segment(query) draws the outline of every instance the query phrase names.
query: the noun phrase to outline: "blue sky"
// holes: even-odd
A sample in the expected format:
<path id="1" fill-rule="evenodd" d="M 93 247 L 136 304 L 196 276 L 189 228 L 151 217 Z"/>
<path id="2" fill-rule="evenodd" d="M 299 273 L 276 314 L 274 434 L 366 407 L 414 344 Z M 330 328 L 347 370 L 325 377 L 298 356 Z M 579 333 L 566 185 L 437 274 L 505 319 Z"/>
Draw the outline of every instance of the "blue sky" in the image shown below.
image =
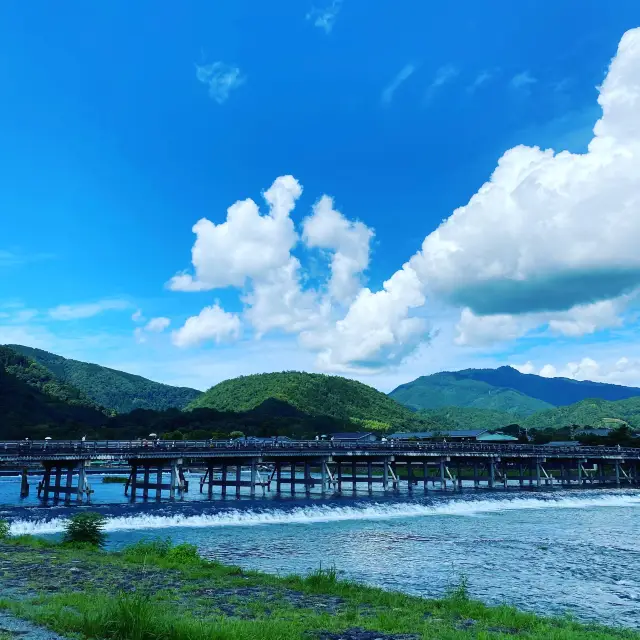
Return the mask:
<path id="1" fill-rule="evenodd" d="M 469 208 L 437 238 L 432 232 L 483 187 L 506 150 L 521 144 L 585 154 L 596 120 L 602 116 L 597 94 L 624 33 L 640 25 L 640 6 L 635 2 L 567 1 L 542 5 L 537 1 L 478 3 L 374 2 L 362 0 L 238 2 L 113 2 L 7 3 L 0 8 L 0 176 L 0 342 L 20 342 L 173 383 L 205 388 L 226 377 L 266 370 L 299 369 L 349 374 L 385 390 L 414 377 L 438 370 L 509 363 L 547 372 L 640 384 L 635 312 L 638 267 L 619 239 L 597 230 L 608 215 L 640 218 L 639 201 L 625 176 L 640 167 L 632 118 L 614 107 L 606 130 L 627 127 L 614 137 L 628 157 L 584 203 L 568 202 L 566 193 L 582 193 L 576 171 L 548 157 L 537 174 L 545 199 L 523 179 L 506 199 L 494 198 Z M 284 175 L 295 181 L 275 183 L 274 198 L 292 197 L 296 206 L 272 215 L 273 227 L 263 239 L 259 219 L 270 216 L 262 194 Z M 625 86 L 633 98 L 638 85 L 636 48 L 630 46 L 610 87 Z M 246 224 L 222 228 L 231 204 L 252 197 L 261 212 L 247 211 Z M 617 178 L 626 197 L 612 214 L 602 203 Z M 202 256 L 192 264 L 193 226 L 204 217 L 212 223 L 198 235 Z M 528 229 L 547 224 L 550 242 L 532 242 Z M 543 161 L 519 151 L 513 161 L 519 167 Z M 590 175 L 605 176 L 603 157 L 595 156 Z M 567 235 L 556 223 L 562 219 L 580 230 Z M 457 258 L 442 257 L 441 248 L 454 244 Z M 181 272 L 190 280 L 187 286 L 169 284 Z M 512 214 L 513 193 L 527 200 Z M 625 239 L 638 241 L 638 226 L 630 226 Z"/>

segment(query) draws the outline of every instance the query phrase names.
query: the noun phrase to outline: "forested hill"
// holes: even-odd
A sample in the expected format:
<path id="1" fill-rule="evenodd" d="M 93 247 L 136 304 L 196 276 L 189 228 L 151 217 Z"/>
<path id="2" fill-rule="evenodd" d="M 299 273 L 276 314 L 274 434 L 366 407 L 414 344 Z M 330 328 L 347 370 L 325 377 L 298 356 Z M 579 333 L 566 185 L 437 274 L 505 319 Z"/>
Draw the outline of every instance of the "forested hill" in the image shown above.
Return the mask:
<path id="1" fill-rule="evenodd" d="M 399 402 L 415 409 L 431 410 L 452 407 L 488 410 L 508 413 L 517 416 L 530 415 L 538 411 L 548 409 L 554 406 L 544 401 L 530 397 L 516 390 L 503 387 L 496 387 L 486 382 L 462 377 L 457 373 L 444 372 L 422 377 L 400 386 L 391 392 L 390 396 Z"/>
<path id="2" fill-rule="evenodd" d="M 41 399 L 50 405 L 58 405 L 62 409 L 67 406 L 72 406 L 89 408 L 106 413 L 102 407 L 77 388 L 58 379 L 46 368 L 34 360 L 8 347 L 0 346 L 0 370 L 10 375 L 2 378 L 5 388 L 11 387 L 15 391 L 20 390 L 19 395 L 29 395 L 29 397 L 36 398 L 24 384 L 43 395 L 35 403 Z M 11 379 L 16 378 L 22 385 L 15 382 Z"/>
<path id="3" fill-rule="evenodd" d="M 20 345 L 6 345 L 11 349 L 35 361 L 51 373 L 60 382 L 73 386 L 96 404 L 119 413 L 125 413 L 137 409 L 152 409 L 161 411 L 172 408 L 182 409 L 201 394 L 198 390 L 182 387 L 176 387 L 151 381 L 142 377 L 98 365 L 70 359 L 42 350 Z"/>
<path id="4" fill-rule="evenodd" d="M 69 390 L 56 388 L 47 384 L 30 384 L 27 379 L 34 383 L 35 378 L 19 378 L 0 365 L 0 439 L 22 439 L 27 436 L 41 438 L 47 436 L 64 438 L 70 435 L 81 436 L 93 427 L 103 424 L 109 420 L 104 414 L 91 406 L 84 405 L 78 396 L 68 397 Z M 60 396 L 50 395 L 42 390 L 45 388 L 54 393 L 60 392 Z M 14 370 L 18 367 L 14 364 L 9 366 Z"/>
<path id="5" fill-rule="evenodd" d="M 523 374 L 511 367 L 506 366 L 495 369 L 470 369 L 452 372 L 444 372 L 422 377 L 400 386 L 390 393 L 391 397 L 414 409 L 437 409 L 448 406 L 499 411 L 522 415 L 528 415 L 558 406 L 565 406 L 591 398 L 615 401 L 640 396 L 640 388 L 561 378 L 548 378 L 532 374 Z"/>
<path id="6" fill-rule="evenodd" d="M 368 428 L 409 427 L 420 422 L 416 414 L 383 393 L 360 382 L 336 376 L 298 372 L 282 372 L 244 376 L 222 382 L 214 386 L 191 403 L 187 409 L 211 408 L 223 411 L 246 411 L 254 408 L 271 398 L 283 401 L 310 415 L 324 415 L 343 420 L 356 420 Z"/>
<path id="7" fill-rule="evenodd" d="M 640 397 L 634 397 L 623 400 L 609 401 L 598 399 L 588 399 L 568 406 L 564 406 L 541 412 L 533 415 L 521 422 L 522 426 L 534 429 L 556 429 L 573 425 L 616 428 L 622 422 L 627 423 L 630 427 L 640 430 Z"/>

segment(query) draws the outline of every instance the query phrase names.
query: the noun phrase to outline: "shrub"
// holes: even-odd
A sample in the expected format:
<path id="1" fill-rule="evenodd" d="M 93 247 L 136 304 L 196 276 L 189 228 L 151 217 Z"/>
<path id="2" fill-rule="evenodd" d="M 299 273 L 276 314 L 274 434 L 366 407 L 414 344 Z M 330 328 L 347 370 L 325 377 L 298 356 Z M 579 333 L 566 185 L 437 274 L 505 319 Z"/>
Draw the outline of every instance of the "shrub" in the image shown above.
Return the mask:
<path id="1" fill-rule="evenodd" d="M 9 523 L 5 520 L 0 520 L 0 540 L 6 539 L 9 538 L 10 534 L 10 528 Z"/>
<path id="2" fill-rule="evenodd" d="M 103 547 L 106 541 L 106 537 L 104 530 L 106 521 L 105 517 L 98 513 L 91 512 L 74 515 L 65 526 L 64 542 L 68 544 L 87 544 L 92 546 Z"/>
<path id="3" fill-rule="evenodd" d="M 145 540 L 141 540 L 125 548 L 123 553 L 128 559 L 145 561 L 148 557 L 159 558 L 181 564 L 189 564 L 206 562 L 198 555 L 197 546 L 186 543 L 173 546 L 169 537 L 168 539 Z"/>

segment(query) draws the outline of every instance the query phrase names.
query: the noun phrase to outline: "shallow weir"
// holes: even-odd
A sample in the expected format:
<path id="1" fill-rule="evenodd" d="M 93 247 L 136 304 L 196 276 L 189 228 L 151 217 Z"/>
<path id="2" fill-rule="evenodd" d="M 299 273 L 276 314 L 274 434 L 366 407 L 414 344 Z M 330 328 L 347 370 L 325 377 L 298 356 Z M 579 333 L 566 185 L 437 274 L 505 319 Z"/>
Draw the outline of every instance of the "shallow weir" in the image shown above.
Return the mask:
<path id="1" fill-rule="evenodd" d="M 439 597 L 463 575 L 467 578 L 471 595 L 492 604 L 507 603 L 540 613 L 561 615 L 569 612 L 581 620 L 640 628 L 640 491 L 636 489 L 554 490 L 526 492 L 477 492 L 380 495 L 366 498 L 345 496 L 322 499 L 272 499 L 93 504 L 79 509 L 101 511 L 107 518 L 108 546 L 116 550 L 143 538 L 171 538 L 176 543 L 188 542 L 196 545 L 204 557 L 273 573 L 303 573 L 321 567 L 333 566 L 345 577 L 381 587 L 429 597 Z M 68 517 L 79 511 L 77 507 L 25 505 L 0 505 L 0 518 L 10 519 L 12 532 L 58 537 Z"/>

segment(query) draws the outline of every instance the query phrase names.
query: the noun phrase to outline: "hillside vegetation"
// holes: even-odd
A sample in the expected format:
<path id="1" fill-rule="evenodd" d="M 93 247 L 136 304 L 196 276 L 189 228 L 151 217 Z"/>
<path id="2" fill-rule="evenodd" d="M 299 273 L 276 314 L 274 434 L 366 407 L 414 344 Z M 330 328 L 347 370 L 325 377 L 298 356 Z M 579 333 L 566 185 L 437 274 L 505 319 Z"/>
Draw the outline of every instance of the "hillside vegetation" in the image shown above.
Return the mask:
<path id="1" fill-rule="evenodd" d="M 450 406 L 437 409 L 421 410 L 418 413 L 419 416 L 437 423 L 459 429 L 484 429 L 488 430 L 497 429 L 513 424 L 524 422 L 527 417 L 514 413 L 510 413 L 488 409 L 477 409 L 465 407 L 460 407 Z"/>
<path id="2" fill-rule="evenodd" d="M 560 407 L 538 413 L 527 418 L 520 424 L 533 429 L 542 429 L 547 428 L 558 429 L 566 426 L 573 425 L 616 428 L 622 422 L 626 422 L 631 428 L 640 429 L 640 396 L 628 399 L 615 401 L 608 401 L 600 399 L 589 399 L 567 406 Z"/>
<path id="3" fill-rule="evenodd" d="M 0 365 L 0 439 L 20 439 L 37 436 L 42 438 L 46 436 L 64 438 L 71 434 L 82 435 L 93 426 L 101 424 L 108 420 L 107 416 L 90 406 L 85 405 L 73 398 L 76 404 L 71 404 L 62 398 L 42 392 L 41 388 L 48 387 L 51 391 L 51 385 L 45 384 L 41 386 L 31 384 L 9 372 Z"/>
<path id="4" fill-rule="evenodd" d="M 599 398 L 603 400 L 614 401 L 635 397 L 640 397 L 640 388 L 588 381 L 581 381 L 559 377 L 545 377 L 533 374 L 524 374 L 509 366 L 504 366 L 494 369 L 469 369 L 456 372 L 451 374 L 460 380 L 474 380 L 486 383 L 498 388 L 508 388 L 519 392 L 528 396 L 555 406 L 564 406 L 592 398 Z"/>
<path id="5" fill-rule="evenodd" d="M 172 386 L 151 381 L 142 377 L 98 365 L 70 359 L 42 350 L 19 345 L 6 345 L 11 349 L 33 360 L 46 369 L 60 382 L 73 386 L 96 404 L 119 413 L 125 413 L 137 409 L 152 409 L 161 411 L 171 408 L 182 409 L 202 393 L 194 389 Z"/>
<path id="6" fill-rule="evenodd" d="M 78 389 L 57 379 L 50 371 L 35 361 L 5 346 L 0 346 L 0 368 L 12 376 L 25 383 L 34 390 L 36 390 L 49 397 L 48 403 L 56 401 L 72 406 L 87 407 L 100 411 L 101 407 L 84 393 Z M 8 384 L 7 379 L 4 384 Z"/>
<path id="7" fill-rule="evenodd" d="M 283 401 L 310 415 L 325 415 L 341 420 L 357 420 L 366 428 L 408 427 L 420 422 L 416 414 L 383 393 L 360 382 L 336 376 L 298 372 L 283 372 L 245 376 L 219 383 L 192 402 L 188 408 L 211 408 L 223 411 L 249 411 L 271 398 Z"/>
<path id="8" fill-rule="evenodd" d="M 400 386 L 390 393 L 390 397 L 405 405 L 414 409 L 440 409 L 444 407 L 455 407 L 490 410 L 521 416 L 530 415 L 541 410 L 552 408 L 551 404 L 528 396 L 516 390 L 494 386 L 486 382 L 460 376 L 456 373 L 445 372 L 422 377 Z"/>

